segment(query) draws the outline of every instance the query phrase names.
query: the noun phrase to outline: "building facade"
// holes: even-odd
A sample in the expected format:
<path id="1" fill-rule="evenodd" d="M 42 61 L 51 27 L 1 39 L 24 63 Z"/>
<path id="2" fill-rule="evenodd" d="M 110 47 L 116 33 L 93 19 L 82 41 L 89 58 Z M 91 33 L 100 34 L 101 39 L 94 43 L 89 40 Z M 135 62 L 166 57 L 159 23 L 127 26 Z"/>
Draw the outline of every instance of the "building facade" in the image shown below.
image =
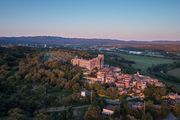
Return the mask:
<path id="1" fill-rule="evenodd" d="M 89 70 L 93 70 L 94 68 L 98 68 L 99 69 L 103 68 L 104 62 L 104 55 L 103 54 L 99 54 L 98 57 L 88 60 L 77 58 L 72 59 L 71 62 L 73 65 L 77 65 L 83 68 L 85 68 Z"/>

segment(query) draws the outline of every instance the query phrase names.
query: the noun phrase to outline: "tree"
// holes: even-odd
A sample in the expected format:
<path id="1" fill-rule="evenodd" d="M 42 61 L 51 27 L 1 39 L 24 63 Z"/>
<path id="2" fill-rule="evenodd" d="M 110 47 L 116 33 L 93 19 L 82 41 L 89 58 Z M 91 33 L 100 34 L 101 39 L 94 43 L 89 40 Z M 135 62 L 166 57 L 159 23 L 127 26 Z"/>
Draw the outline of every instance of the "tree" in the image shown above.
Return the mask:
<path id="1" fill-rule="evenodd" d="M 166 93 L 166 89 L 164 88 L 153 86 L 149 85 L 151 86 L 146 87 L 144 91 L 144 96 L 145 94 L 146 99 L 151 100 L 155 102 L 161 103 L 160 102 L 163 95 L 164 96 Z"/>
<path id="2" fill-rule="evenodd" d="M 127 115 L 129 110 L 128 106 L 128 102 L 126 100 L 122 100 L 122 103 L 120 109 L 121 107 L 120 111 L 120 115 L 121 113 L 123 117 L 127 117 L 125 116 Z"/>
<path id="3" fill-rule="evenodd" d="M 118 98 L 118 93 L 119 95 L 117 88 L 111 87 L 107 89 L 107 95 L 114 99 L 117 98 Z"/>
<path id="4" fill-rule="evenodd" d="M 35 115 L 36 113 L 35 117 L 35 120 L 51 120 L 45 109 L 41 109 L 37 111 L 36 111 Z"/>
<path id="5" fill-rule="evenodd" d="M 86 120 L 102 120 L 102 117 L 100 111 L 97 107 L 91 106 L 90 106 L 86 112 L 84 118 Z"/>
<path id="6" fill-rule="evenodd" d="M 146 109 L 152 109 L 154 104 L 153 105 L 153 101 L 149 100 L 146 102 Z"/>
<path id="7" fill-rule="evenodd" d="M 141 120 L 153 120 L 153 118 L 151 114 L 149 113 L 145 113 L 147 114 L 143 114 Z"/>
<path id="8" fill-rule="evenodd" d="M 165 116 L 169 114 L 168 113 L 170 112 L 169 106 L 165 104 L 162 103 L 161 106 L 161 116 Z"/>
<path id="9" fill-rule="evenodd" d="M 72 79 L 72 81 L 79 81 L 81 78 L 81 73 L 77 73 Z"/>
<path id="10" fill-rule="evenodd" d="M 80 90 L 80 86 L 79 83 L 77 83 L 73 85 L 72 88 L 74 92 L 78 92 Z"/>
<path id="11" fill-rule="evenodd" d="M 179 104 L 175 105 L 175 106 L 174 110 L 176 115 L 179 117 L 180 117 L 180 104 Z"/>
<path id="12" fill-rule="evenodd" d="M 138 119 L 140 119 L 142 117 L 143 111 L 139 109 L 129 109 L 128 111 L 129 115 L 133 116 Z"/>
<path id="13" fill-rule="evenodd" d="M 8 120 L 26 120 L 26 117 L 23 110 L 19 108 L 16 108 L 9 110 L 9 115 Z"/>
<path id="14" fill-rule="evenodd" d="M 35 113 L 36 115 L 35 116 L 35 120 L 50 120 L 50 118 L 45 109 L 41 109 L 39 110 Z"/>
<path id="15" fill-rule="evenodd" d="M 67 89 L 72 89 L 72 87 L 75 83 L 75 82 L 71 80 L 71 81 L 66 82 L 64 88 Z"/>
<path id="16" fill-rule="evenodd" d="M 73 112 L 72 107 L 69 107 L 66 111 L 66 119 L 68 120 L 72 120 L 73 118 Z"/>

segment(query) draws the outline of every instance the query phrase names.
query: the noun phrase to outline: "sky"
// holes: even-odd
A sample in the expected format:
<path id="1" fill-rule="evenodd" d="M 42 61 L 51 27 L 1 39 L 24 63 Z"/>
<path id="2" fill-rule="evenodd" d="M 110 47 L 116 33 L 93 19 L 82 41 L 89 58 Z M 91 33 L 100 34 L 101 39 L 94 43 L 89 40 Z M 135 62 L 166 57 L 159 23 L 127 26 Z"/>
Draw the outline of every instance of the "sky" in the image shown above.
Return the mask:
<path id="1" fill-rule="evenodd" d="M 0 0 L 0 36 L 59 36 L 75 38 L 105 38 L 109 39 L 132 40 L 180 40 L 180 0 Z"/>

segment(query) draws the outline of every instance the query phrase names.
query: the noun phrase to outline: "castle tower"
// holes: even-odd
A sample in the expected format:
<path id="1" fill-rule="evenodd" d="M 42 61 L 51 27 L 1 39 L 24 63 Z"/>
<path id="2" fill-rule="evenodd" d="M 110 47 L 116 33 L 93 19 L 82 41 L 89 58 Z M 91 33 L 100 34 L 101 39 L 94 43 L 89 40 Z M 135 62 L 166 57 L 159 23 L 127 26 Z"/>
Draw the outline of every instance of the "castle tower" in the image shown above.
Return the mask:
<path id="1" fill-rule="evenodd" d="M 71 62 L 73 65 L 77 65 L 81 67 L 85 68 L 89 70 L 93 70 L 94 68 L 98 68 L 99 69 L 103 68 L 104 64 L 104 55 L 103 54 L 99 54 L 98 57 L 88 60 L 76 58 L 72 59 Z"/>
<path id="2" fill-rule="evenodd" d="M 100 62 L 100 69 L 103 68 L 104 64 L 104 55 L 102 54 L 98 54 L 98 58 Z"/>

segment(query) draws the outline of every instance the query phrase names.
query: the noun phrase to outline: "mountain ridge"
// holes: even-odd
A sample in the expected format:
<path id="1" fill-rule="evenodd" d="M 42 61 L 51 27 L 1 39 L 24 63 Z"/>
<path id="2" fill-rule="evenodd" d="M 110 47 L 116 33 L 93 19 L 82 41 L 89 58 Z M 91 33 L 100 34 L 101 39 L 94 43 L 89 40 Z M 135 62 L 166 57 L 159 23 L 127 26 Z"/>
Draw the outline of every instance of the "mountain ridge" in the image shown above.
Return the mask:
<path id="1" fill-rule="evenodd" d="M 83 45 L 111 45 L 124 44 L 122 45 L 131 44 L 180 44 L 180 41 L 161 40 L 153 41 L 146 41 L 130 40 L 128 41 L 115 39 L 111 39 L 93 38 L 72 38 L 57 36 L 21 36 L 19 37 L 0 37 L 0 44 L 47 44 L 52 45 L 50 44 L 60 45 L 71 44 L 78 45 L 76 44 Z"/>

